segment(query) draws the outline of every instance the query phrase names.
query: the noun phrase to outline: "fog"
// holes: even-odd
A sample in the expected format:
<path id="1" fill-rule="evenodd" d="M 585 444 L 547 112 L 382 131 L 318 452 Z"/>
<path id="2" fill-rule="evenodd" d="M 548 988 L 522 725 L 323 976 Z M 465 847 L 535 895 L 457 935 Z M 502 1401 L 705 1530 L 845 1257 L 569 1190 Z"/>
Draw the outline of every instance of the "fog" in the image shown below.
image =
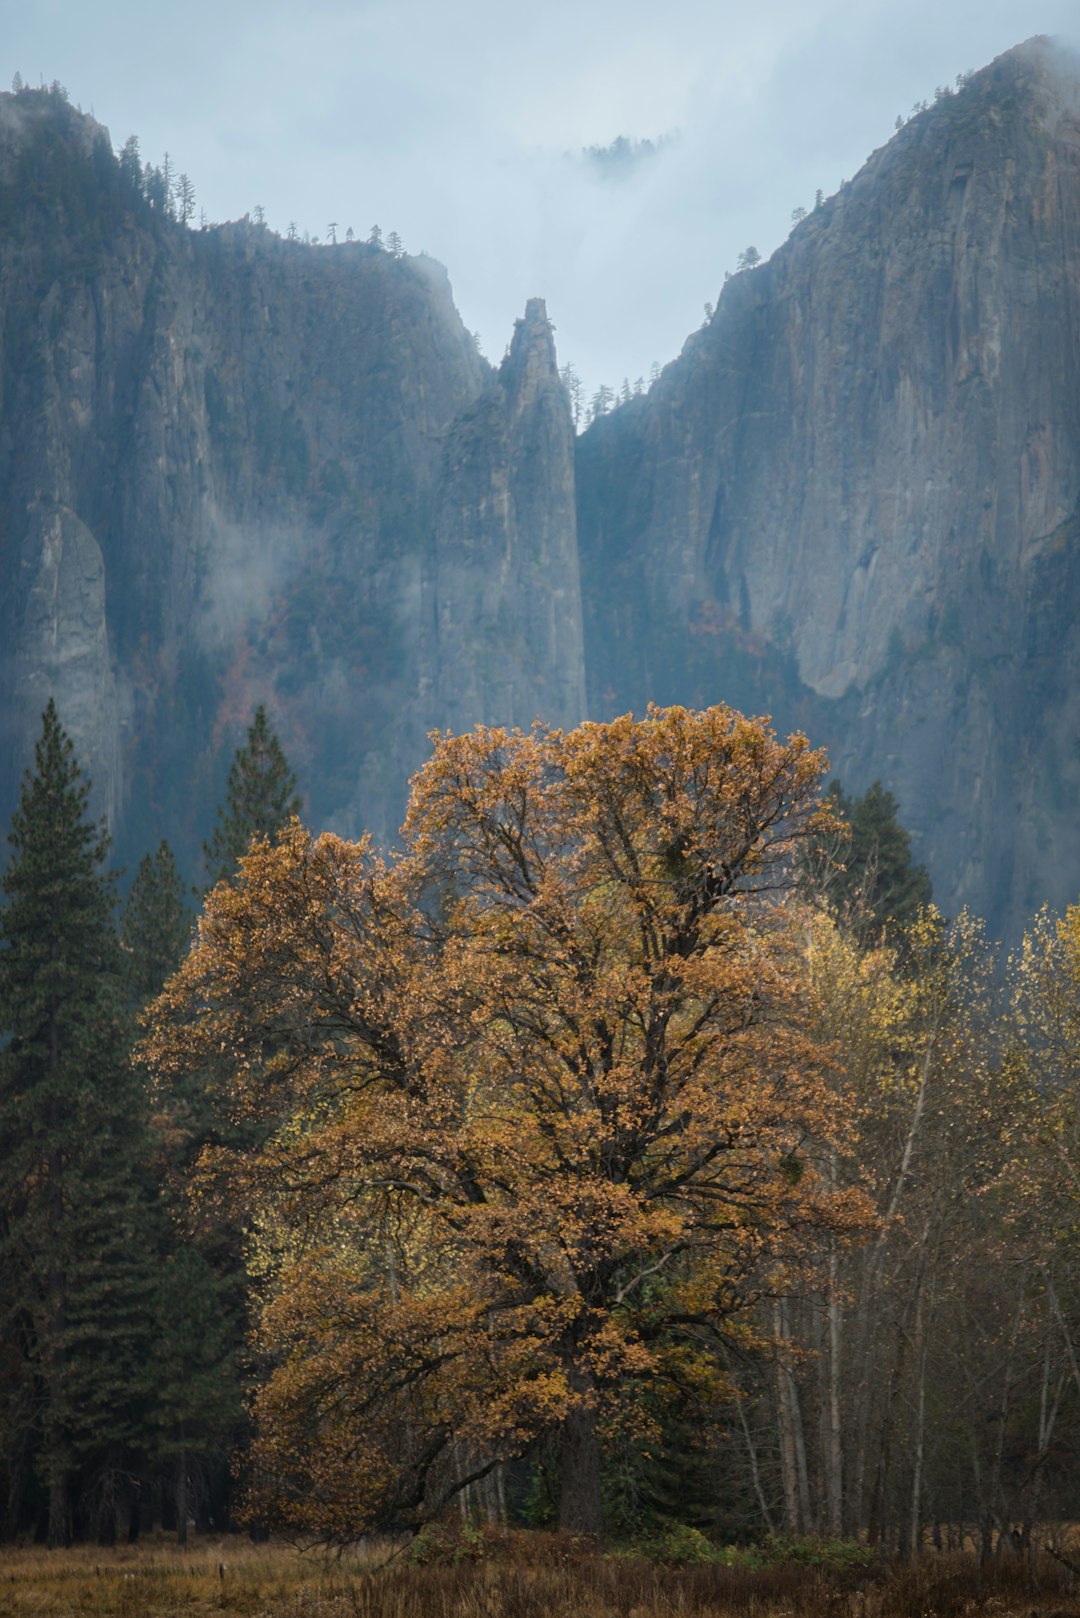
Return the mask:
<path id="1" fill-rule="evenodd" d="M 309 564 L 310 549 L 302 534 L 261 520 L 257 528 L 243 528 L 230 521 L 214 504 L 207 508 L 206 576 L 200 595 L 200 615 L 194 626 L 202 648 L 212 654 L 235 646 L 245 632 L 266 622 L 274 603 Z"/>
<path id="2" fill-rule="evenodd" d="M 262 207 L 271 227 L 326 238 L 330 221 L 365 238 L 374 223 L 447 265 L 459 308 L 490 358 L 498 360 L 528 296 L 543 295 L 556 326 L 560 360 L 574 363 L 589 388 L 634 379 L 675 355 L 747 245 L 769 254 L 788 232 L 792 210 L 832 191 L 892 134 L 896 116 L 1035 32 L 1077 36 L 1076 0 L 762 0 L 755 7 L 707 0 L 549 0 L 524 6 L 501 0 L 467 0 L 455 7 L 429 0 L 310 0 L 302 9 L 282 0 L 198 0 L 170 10 L 129 0 L 0 1 L 0 79 L 61 80 L 74 100 L 109 126 L 116 146 L 136 132 L 145 158 L 159 162 L 165 150 L 194 183 L 197 207 L 216 222 Z M 619 138 L 665 141 L 656 155 L 614 180 L 581 153 Z"/>

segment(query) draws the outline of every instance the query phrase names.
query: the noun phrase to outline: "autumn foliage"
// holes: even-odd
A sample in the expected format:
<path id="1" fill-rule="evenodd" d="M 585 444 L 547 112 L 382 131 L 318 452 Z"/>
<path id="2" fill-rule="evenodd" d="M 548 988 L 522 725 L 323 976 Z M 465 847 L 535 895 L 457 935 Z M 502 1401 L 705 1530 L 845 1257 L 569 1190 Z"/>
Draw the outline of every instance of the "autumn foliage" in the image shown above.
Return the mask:
<path id="1" fill-rule="evenodd" d="M 700 713 L 674 708 L 563 732 L 486 730 L 436 738 L 432 759 L 416 778 L 398 856 L 292 825 L 245 856 L 237 879 L 208 896 L 196 946 L 155 1007 L 145 1051 L 163 1107 L 195 1086 L 222 1092 L 248 1146 L 203 1154 L 198 1195 L 244 1217 L 264 1299 L 258 1335 L 269 1373 L 256 1397 L 255 1507 L 283 1523 L 341 1542 L 372 1526 L 411 1526 L 439 1510 L 465 1482 L 555 1432 L 561 1441 L 562 1526 L 588 1534 L 601 1531 L 600 1450 L 620 1431 L 647 1436 L 666 1393 L 712 1401 L 725 1391 L 718 1349 L 736 1318 L 816 1250 L 865 1220 L 864 1198 L 825 1170 L 845 1134 L 844 1108 L 827 1081 L 829 1052 L 809 1015 L 804 957 L 786 898 L 799 839 L 819 830 L 822 759 L 798 736 L 781 743 L 764 724 L 719 707 Z"/>

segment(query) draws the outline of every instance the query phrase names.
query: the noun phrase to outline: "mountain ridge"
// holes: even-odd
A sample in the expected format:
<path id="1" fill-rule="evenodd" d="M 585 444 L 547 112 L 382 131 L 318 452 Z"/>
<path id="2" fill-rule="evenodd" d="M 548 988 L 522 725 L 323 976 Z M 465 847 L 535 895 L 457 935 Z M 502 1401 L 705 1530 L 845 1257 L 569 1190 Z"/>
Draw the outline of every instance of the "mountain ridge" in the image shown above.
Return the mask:
<path id="1" fill-rule="evenodd" d="M 1076 545 L 1080 506 L 1080 308 L 1080 124 L 1076 75 L 1053 45 L 1037 39 L 1006 54 L 909 122 L 764 263 L 730 278 L 710 319 L 648 391 L 574 435 L 544 302 L 531 297 L 498 371 L 481 358 L 457 314 L 442 267 L 359 243 L 307 248 L 247 222 L 193 232 L 162 216 L 120 170 L 101 127 L 43 91 L 0 98 L 0 566 L 4 576 L 0 798 L 9 807 L 47 694 L 54 692 L 128 860 L 165 835 L 190 856 L 202 838 L 230 751 L 258 701 L 266 702 L 320 824 L 390 839 L 430 728 L 542 719 L 563 725 L 657 702 L 729 701 L 806 729 L 856 791 L 879 776 L 896 795 L 945 909 L 969 903 L 1011 938 L 1039 902 L 1065 903 L 1080 887 L 1069 808 L 1080 782 L 1080 732 L 1070 710 L 1080 671 Z"/>
<path id="2" fill-rule="evenodd" d="M 1076 183 L 1076 88 L 1050 44 L 1037 40 L 1008 53 L 903 128 L 854 178 L 806 219 L 770 260 L 728 282 L 714 315 L 636 408 L 595 424 L 581 445 L 581 539 L 586 569 L 603 578 L 613 561 L 642 578 L 634 643 L 655 659 L 629 668 L 614 698 L 629 705 L 679 689 L 679 671 L 656 661 L 654 648 L 676 643 L 680 626 L 701 625 L 698 685 L 724 660 L 707 647 L 749 637 L 789 658 L 788 678 L 772 707 L 783 725 L 794 715 L 828 747 L 838 773 L 860 788 L 879 775 L 896 794 L 945 908 L 971 904 L 1011 937 L 1039 902 L 1071 896 L 1080 878 L 1069 818 L 1076 741 L 1065 698 L 1078 673 L 1070 613 L 1058 610 L 1052 631 L 1060 666 L 1047 670 L 1031 638 L 1042 614 L 1075 598 L 1068 540 L 1079 499 L 1076 350 L 1058 335 L 1075 327 L 1080 193 Z M 590 627 L 593 645 L 617 643 L 599 604 Z M 610 492 L 599 503 L 587 489 L 605 478 Z"/>

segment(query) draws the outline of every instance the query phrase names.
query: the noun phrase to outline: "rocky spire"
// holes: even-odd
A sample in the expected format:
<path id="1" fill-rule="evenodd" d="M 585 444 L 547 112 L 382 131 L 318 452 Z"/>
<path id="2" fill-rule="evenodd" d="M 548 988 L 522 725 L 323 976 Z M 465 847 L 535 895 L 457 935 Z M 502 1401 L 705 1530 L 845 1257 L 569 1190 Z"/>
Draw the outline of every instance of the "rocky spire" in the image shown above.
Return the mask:
<path id="1" fill-rule="evenodd" d="M 553 326 L 548 318 L 544 299 L 536 297 L 527 300 L 524 317 L 516 319 L 509 351 L 500 369 L 499 376 L 514 414 L 533 407 L 543 389 L 552 386 L 563 393 L 558 373 Z"/>
<path id="2" fill-rule="evenodd" d="M 461 731 L 480 723 L 528 726 L 538 717 L 556 725 L 572 725 L 585 716 L 584 655 L 575 507 L 574 432 L 567 395 L 558 375 L 552 328 L 543 299 L 531 298 L 516 325 L 509 352 L 480 405 L 467 411 L 449 440 L 435 521 L 434 561 L 426 582 L 432 635 L 429 685 L 431 721 Z"/>

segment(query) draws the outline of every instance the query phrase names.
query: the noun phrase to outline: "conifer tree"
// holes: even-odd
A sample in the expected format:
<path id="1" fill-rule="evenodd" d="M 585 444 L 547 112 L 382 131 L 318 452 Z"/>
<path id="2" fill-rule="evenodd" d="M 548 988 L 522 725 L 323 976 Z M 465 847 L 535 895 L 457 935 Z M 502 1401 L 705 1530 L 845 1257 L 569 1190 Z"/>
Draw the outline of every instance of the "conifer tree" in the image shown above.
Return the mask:
<path id="1" fill-rule="evenodd" d="M 169 1097 L 167 1126 L 157 1146 L 166 1171 L 158 1247 L 158 1284 L 153 1307 L 158 1330 L 155 1395 L 146 1441 L 161 1474 L 166 1515 L 171 1500 L 179 1543 L 186 1543 L 189 1515 L 204 1509 L 210 1496 L 227 1492 L 229 1449 L 240 1419 L 242 1392 L 237 1356 L 248 1325 L 240 1295 L 245 1279 L 240 1238 L 224 1240 L 220 1229 L 191 1231 L 175 1182 L 177 1165 L 215 1133 L 214 1106 L 196 1083 L 188 1095 Z M 163 840 L 154 856 L 143 856 L 123 914 L 120 932 L 126 998 L 132 1010 L 145 1007 L 179 965 L 191 939 L 192 919 L 169 844 Z"/>
<path id="2" fill-rule="evenodd" d="M 18 1311 L 25 1359 L 41 1393 L 35 1440 L 49 1499 L 48 1540 L 55 1546 L 71 1538 L 71 1484 L 77 1469 L 98 1483 L 103 1508 L 113 1501 L 116 1477 L 128 1470 L 137 1439 L 151 1331 L 152 1243 L 142 1223 L 151 1206 L 142 1169 L 148 1159 L 122 1007 L 111 881 L 102 869 L 109 839 L 87 816 L 89 789 L 50 699 L 32 773 L 27 772 L 9 838 L 13 853 L 2 883 L 4 900 L 0 915 L 0 1117 L 0 1267 L 11 1285 L 6 1326 Z"/>
<path id="3" fill-rule="evenodd" d="M 120 934 L 125 989 L 128 1002 L 132 1007 L 142 1007 L 160 991 L 166 979 L 179 965 L 191 935 L 192 917 L 184 901 L 184 892 L 169 844 L 163 839 L 155 856 L 145 855 L 141 861 L 122 916 Z"/>
<path id="4" fill-rule="evenodd" d="M 301 801 L 296 792 L 297 779 L 289 766 L 275 732 L 270 728 L 264 705 L 258 706 L 244 746 L 237 750 L 229 773 L 225 803 L 219 808 L 217 822 L 211 840 L 203 845 L 210 885 L 232 878 L 238 860 L 246 853 L 254 835 L 272 836 L 300 811 Z"/>
<path id="5" fill-rule="evenodd" d="M 166 1469 L 175 1508 L 178 1543 L 186 1544 L 189 1513 L 209 1491 L 214 1475 L 226 1475 L 229 1444 L 241 1416 L 242 1391 L 237 1360 L 237 1312 L 222 1295 L 222 1283 L 199 1248 L 190 1242 L 177 1242 L 162 1264 L 159 1310 L 161 1343 L 155 1416 L 157 1425 L 156 1454 Z"/>
<path id="6" fill-rule="evenodd" d="M 899 821 L 897 800 L 878 780 L 860 797 L 852 798 L 845 794 L 839 782 L 832 783 L 826 801 L 837 810 L 850 829 L 850 839 L 841 852 L 844 869 L 839 874 L 835 897 L 856 915 L 857 930 L 868 934 L 904 928 L 913 923 L 920 909 L 931 903 L 932 887 L 925 867 L 912 861 L 909 834 Z"/>
<path id="7" fill-rule="evenodd" d="M 134 191 L 142 191 L 143 170 L 138 137 L 133 134 L 128 137 L 121 151 L 119 159 L 120 170 Z"/>

